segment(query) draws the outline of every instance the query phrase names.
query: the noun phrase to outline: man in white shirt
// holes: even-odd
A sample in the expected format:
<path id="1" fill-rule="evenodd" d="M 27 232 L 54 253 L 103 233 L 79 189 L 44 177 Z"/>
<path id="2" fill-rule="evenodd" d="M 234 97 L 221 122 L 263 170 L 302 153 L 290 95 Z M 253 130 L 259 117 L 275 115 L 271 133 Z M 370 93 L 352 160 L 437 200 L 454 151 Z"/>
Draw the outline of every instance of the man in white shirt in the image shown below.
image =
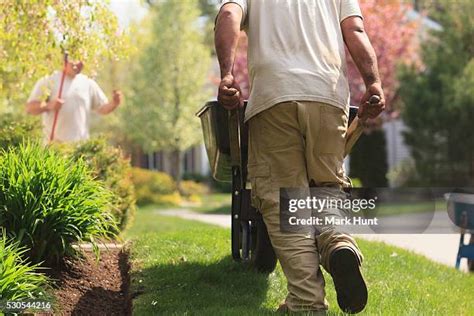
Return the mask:
<path id="1" fill-rule="evenodd" d="M 58 98 L 62 75 L 62 71 L 56 71 L 52 74 L 41 78 L 36 84 L 26 104 L 26 112 L 32 115 L 42 115 L 44 140 L 48 141 L 52 132 L 55 114 L 58 110 L 58 117 L 53 140 L 59 142 L 72 142 L 84 140 L 89 138 L 89 119 L 91 111 L 104 115 L 108 114 L 115 110 L 120 104 L 122 99 L 122 93 L 118 90 L 113 91 L 112 101 L 109 101 L 103 91 L 95 81 L 81 73 L 83 66 L 81 61 L 71 60 L 67 62 L 65 69 L 65 78 L 62 93 L 62 97 Z"/>
<path id="2" fill-rule="evenodd" d="M 315 187 L 340 189 L 349 185 L 343 169 L 344 150 L 350 98 L 345 55 L 345 45 L 358 67 L 367 87 L 358 112 L 360 121 L 378 116 L 386 106 L 375 53 L 365 32 L 362 15 L 357 0 L 223 0 L 216 22 L 215 41 L 221 72 L 218 100 L 226 109 L 234 109 L 243 105 L 240 88 L 232 73 L 240 31 L 245 30 L 248 36 L 248 63 L 251 91 L 245 118 L 249 128 L 249 153 L 248 172 L 252 187 L 252 204 L 262 213 L 272 244 L 288 282 L 288 296 L 279 311 L 310 311 L 324 314 L 328 307 L 325 297 L 324 280 L 319 264 L 332 275 L 339 305 L 344 312 L 355 313 L 363 310 L 367 301 L 367 288 L 359 267 L 363 258 L 354 239 L 348 234 L 331 227 L 311 234 L 281 232 L 280 226 L 279 188 L 302 188 Z M 370 95 L 380 96 L 380 103 L 368 106 Z"/>

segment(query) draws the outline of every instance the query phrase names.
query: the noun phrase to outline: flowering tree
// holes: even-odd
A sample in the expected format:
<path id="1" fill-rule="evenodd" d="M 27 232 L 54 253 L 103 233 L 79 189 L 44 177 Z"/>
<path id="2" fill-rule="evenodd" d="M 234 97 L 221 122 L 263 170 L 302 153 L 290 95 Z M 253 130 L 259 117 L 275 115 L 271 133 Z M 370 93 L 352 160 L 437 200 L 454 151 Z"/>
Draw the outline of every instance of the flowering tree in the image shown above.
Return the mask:
<path id="1" fill-rule="evenodd" d="M 408 12 L 412 9 L 411 5 L 406 4 L 399 0 L 386 0 L 382 1 L 368 0 L 364 0 L 359 3 L 364 17 L 366 31 L 375 50 L 378 60 L 379 70 L 383 84 L 387 107 L 391 111 L 397 98 L 397 92 L 399 87 L 399 83 L 397 79 L 397 67 L 401 64 L 414 63 L 418 63 L 418 47 L 416 35 L 417 29 L 417 22 L 408 20 Z M 351 104 L 357 105 L 365 92 L 365 85 L 354 62 L 348 53 L 348 72 L 351 94 Z"/>
<path id="2" fill-rule="evenodd" d="M 2 0 L 0 12 L 0 111 L 7 109 L 11 110 L 13 105 L 17 106 L 24 102 L 30 90 L 38 78 L 49 73 L 53 70 L 61 67 L 61 52 L 67 49 L 73 58 L 80 58 L 86 62 L 87 70 L 92 71 L 97 69 L 101 58 L 108 57 L 117 58 L 125 54 L 126 39 L 119 31 L 117 19 L 111 12 L 104 1 L 94 0 L 89 1 L 77 0 L 60 1 L 54 0 L 30 1 Z"/>

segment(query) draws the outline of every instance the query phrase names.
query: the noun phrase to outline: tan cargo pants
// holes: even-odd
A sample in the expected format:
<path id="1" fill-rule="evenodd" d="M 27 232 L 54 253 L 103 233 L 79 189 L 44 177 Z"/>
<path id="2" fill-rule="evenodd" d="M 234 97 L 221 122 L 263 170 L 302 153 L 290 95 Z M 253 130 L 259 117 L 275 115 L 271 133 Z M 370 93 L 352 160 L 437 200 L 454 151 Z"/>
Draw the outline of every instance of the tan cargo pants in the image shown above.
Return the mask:
<path id="1" fill-rule="evenodd" d="M 311 234 L 280 232 L 279 187 L 296 188 L 308 188 L 310 184 L 318 186 L 343 187 L 348 185 L 343 168 L 343 156 L 348 118 L 343 110 L 330 105 L 316 102 L 299 102 L 293 101 L 278 104 L 258 114 L 249 120 L 249 156 L 248 171 L 252 189 L 252 203 L 262 214 L 269 233 L 270 239 L 288 282 L 288 295 L 285 302 L 291 311 L 311 311 L 326 310 L 328 306 L 325 297 L 325 282 L 320 268 L 320 264 L 329 272 L 329 256 L 337 247 L 349 247 L 355 251 L 362 260 L 359 250 L 354 239 L 347 234 L 330 229 L 318 235 Z"/>

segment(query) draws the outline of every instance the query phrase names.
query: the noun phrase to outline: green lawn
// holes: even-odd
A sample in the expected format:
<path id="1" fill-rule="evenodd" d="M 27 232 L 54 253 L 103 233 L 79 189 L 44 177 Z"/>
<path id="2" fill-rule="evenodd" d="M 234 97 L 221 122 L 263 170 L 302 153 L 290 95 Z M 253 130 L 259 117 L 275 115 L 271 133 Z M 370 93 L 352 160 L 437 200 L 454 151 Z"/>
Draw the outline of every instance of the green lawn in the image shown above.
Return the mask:
<path id="1" fill-rule="evenodd" d="M 286 294 L 286 283 L 280 268 L 268 276 L 255 273 L 240 264 L 233 262 L 230 256 L 230 234 L 227 230 L 200 223 L 157 215 L 152 207 L 137 211 L 135 225 L 126 233 L 126 238 L 131 238 L 132 289 L 137 295 L 134 300 L 134 315 L 252 315 L 269 314 L 276 309 Z M 365 256 L 364 270 L 369 286 L 369 303 L 365 311 L 367 315 L 471 315 L 474 310 L 474 276 L 461 273 L 451 268 L 434 263 L 422 257 L 397 248 L 361 240 L 360 245 Z M 327 294 L 330 305 L 330 315 L 339 315 L 339 310 L 335 298 L 335 294 L 330 276 L 325 273 L 327 284 Z"/>
<path id="2" fill-rule="evenodd" d="M 218 194 L 210 194 L 201 196 L 202 201 L 201 206 L 194 207 L 191 209 L 195 212 L 211 214 L 231 214 L 231 193 L 220 193 Z"/>

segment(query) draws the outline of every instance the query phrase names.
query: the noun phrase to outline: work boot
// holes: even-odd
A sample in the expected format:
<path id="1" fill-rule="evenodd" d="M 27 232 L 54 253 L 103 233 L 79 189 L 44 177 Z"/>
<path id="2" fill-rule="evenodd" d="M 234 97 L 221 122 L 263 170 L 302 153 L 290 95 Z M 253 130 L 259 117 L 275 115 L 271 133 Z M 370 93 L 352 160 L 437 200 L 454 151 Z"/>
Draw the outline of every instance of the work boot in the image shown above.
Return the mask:
<path id="1" fill-rule="evenodd" d="M 352 314 L 358 313 L 362 311 L 366 305 L 368 297 L 367 287 L 360 270 L 360 265 L 359 258 L 355 252 L 352 249 L 343 247 L 335 250 L 330 257 L 330 267 L 331 273 L 337 294 L 338 305 L 344 312 Z"/>

